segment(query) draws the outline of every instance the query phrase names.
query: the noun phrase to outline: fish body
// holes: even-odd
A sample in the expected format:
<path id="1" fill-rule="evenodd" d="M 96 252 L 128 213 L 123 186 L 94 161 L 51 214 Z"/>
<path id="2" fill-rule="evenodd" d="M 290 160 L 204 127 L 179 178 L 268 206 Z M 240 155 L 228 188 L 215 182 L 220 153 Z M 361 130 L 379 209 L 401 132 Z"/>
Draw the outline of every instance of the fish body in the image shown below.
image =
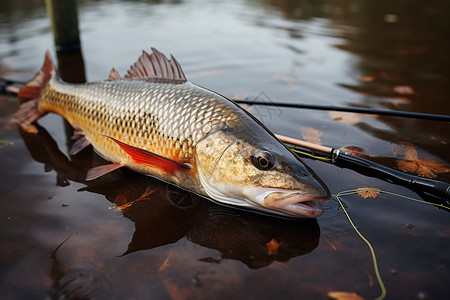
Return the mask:
<path id="1" fill-rule="evenodd" d="M 59 77 L 48 54 L 41 70 L 19 93 L 20 107 L 14 118 L 21 124 L 33 122 L 48 112 L 54 112 L 64 117 L 75 129 L 77 141 L 74 145 L 72 153 L 77 153 L 90 144 L 99 154 L 113 163 L 91 169 L 86 180 L 92 180 L 118 168 L 124 166 L 140 173 L 156 177 L 210 198 L 219 203 L 238 206 L 273 214 L 292 217 L 316 217 L 323 212 L 318 202 L 329 198 L 328 190 L 312 171 L 296 156 L 283 145 L 272 133 L 250 114 L 235 103 L 217 93 L 188 82 L 178 63 L 172 56 L 170 60 L 153 48 L 151 55 L 145 52 L 122 79 L 114 68 L 107 81 L 82 84 L 71 84 L 63 82 Z"/>

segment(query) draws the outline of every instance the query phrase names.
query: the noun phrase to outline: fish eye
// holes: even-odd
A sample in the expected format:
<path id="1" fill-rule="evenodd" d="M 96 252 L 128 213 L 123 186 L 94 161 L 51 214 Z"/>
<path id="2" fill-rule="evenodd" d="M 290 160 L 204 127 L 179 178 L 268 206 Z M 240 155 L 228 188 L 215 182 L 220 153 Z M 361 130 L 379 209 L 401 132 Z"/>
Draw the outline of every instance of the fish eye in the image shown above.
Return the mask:
<path id="1" fill-rule="evenodd" d="M 263 150 L 259 150 L 254 154 L 253 159 L 253 163 L 258 169 L 263 170 L 269 170 L 274 167 L 275 161 L 275 160 L 272 154 L 268 151 Z"/>

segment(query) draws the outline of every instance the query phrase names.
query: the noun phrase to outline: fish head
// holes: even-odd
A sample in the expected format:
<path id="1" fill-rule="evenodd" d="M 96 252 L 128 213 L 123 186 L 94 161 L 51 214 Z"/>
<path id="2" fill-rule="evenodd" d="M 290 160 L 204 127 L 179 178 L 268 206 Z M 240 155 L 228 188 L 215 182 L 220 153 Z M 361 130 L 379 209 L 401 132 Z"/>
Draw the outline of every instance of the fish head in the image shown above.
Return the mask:
<path id="1" fill-rule="evenodd" d="M 198 173 L 203 187 L 207 195 L 219 203 L 243 207 L 248 209 L 261 211 L 266 213 L 298 218 L 314 218 L 319 216 L 324 212 L 320 202 L 328 200 L 330 196 L 329 190 L 315 173 L 299 158 L 274 137 L 268 133 L 264 139 L 258 138 L 245 139 L 226 130 L 218 130 L 205 138 L 198 143 L 196 149 L 197 153 Z"/>

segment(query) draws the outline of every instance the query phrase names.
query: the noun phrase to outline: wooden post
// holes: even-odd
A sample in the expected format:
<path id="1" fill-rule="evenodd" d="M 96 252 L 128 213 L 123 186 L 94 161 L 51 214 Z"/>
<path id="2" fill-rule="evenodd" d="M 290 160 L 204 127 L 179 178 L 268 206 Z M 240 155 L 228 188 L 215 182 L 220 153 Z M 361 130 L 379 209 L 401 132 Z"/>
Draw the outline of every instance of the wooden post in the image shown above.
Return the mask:
<path id="1" fill-rule="evenodd" d="M 78 24 L 77 7 L 76 0 L 45 0 L 47 11 L 52 24 L 52 29 L 57 50 L 58 51 L 63 51 L 80 50 L 80 44 Z"/>
<path id="2" fill-rule="evenodd" d="M 79 35 L 77 7 L 76 0 L 45 0 L 48 15 L 51 21 L 58 61 L 58 69 L 60 77 L 66 82 L 75 83 L 82 83 L 86 82 L 83 56 L 82 55 Z M 70 139 L 73 133 L 73 129 L 68 122 L 64 119 L 64 125 L 69 148 L 73 141 Z"/>

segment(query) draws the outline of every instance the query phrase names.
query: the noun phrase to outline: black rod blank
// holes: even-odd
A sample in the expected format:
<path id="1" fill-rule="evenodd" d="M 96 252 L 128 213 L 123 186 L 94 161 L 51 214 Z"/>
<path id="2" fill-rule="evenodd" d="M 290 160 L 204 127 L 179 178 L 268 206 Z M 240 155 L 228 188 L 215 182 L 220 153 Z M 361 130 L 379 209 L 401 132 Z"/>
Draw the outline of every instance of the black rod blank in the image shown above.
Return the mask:
<path id="1" fill-rule="evenodd" d="M 293 108 L 306 109 L 320 110 L 331 111 L 338 111 L 359 113 L 390 116 L 399 117 L 420 119 L 424 119 L 428 120 L 450 122 L 450 115 L 443 115 L 426 113 L 412 112 L 402 111 L 384 110 L 368 108 L 354 107 L 329 106 L 323 105 L 306 104 L 298 103 L 269 102 L 248 100 L 234 100 L 236 103 L 249 105 L 272 106 Z"/>

